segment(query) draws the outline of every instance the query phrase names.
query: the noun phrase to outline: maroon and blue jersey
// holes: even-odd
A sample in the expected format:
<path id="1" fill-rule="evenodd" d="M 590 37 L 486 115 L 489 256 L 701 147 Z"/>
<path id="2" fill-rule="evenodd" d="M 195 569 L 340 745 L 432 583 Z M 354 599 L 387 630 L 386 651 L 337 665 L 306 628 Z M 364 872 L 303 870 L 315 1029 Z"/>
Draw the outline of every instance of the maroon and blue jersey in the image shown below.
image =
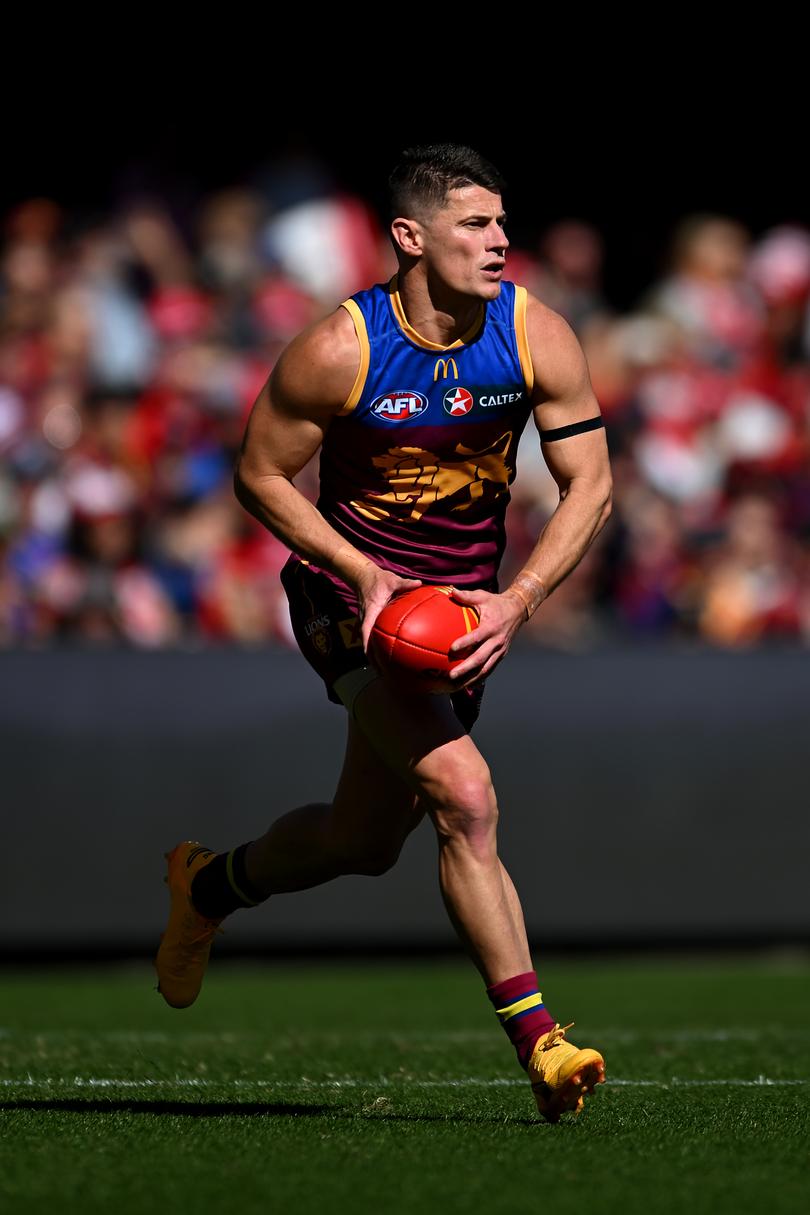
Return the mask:
<path id="1" fill-rule="evenodd" d="M 358 293 L 342 304 L 352 316 L 360 345 L 361 363 L 352 393 L 327 430 L 321 452 L 319 511 L 337 532 L 380 565 L 399 574 L 460 587 L 493 587 L 505 542 L 504 517 L 515 473 L 518 442 L 530 412 L 533 377 L 526 333 L 526 290 L 506 281 L 497 299 L 483 303 L 471 329 L 447 348 L 418 335 L 405 318 L 395 278 Z"/>

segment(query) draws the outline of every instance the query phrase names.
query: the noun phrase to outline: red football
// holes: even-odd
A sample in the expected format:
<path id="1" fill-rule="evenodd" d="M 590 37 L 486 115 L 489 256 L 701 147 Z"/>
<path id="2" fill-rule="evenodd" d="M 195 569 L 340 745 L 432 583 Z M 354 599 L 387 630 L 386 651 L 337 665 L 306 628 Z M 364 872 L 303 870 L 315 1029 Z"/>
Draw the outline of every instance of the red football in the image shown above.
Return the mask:
<path id="1" fill-rule="evenodd" d="M 397 596 L 380 613 L 371 632 L 370 654 L 379 670 L 399 686 L 410 690 L 436 693 L 456 690 L 457 686 L 449 680 L 449 671 L 468 655 L 451 659 L 448 653 L 450 643 L 477 627 L 479 614 L 476 608 L 460 604 L 453 599 L 451 587 L 424 586 Z"/>

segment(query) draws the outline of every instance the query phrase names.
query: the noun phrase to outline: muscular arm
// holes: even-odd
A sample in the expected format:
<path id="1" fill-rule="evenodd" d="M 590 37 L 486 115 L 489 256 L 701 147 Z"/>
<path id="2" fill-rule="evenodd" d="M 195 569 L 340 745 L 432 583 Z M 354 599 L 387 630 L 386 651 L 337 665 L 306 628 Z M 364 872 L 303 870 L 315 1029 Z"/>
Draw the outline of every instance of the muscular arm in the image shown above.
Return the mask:
<path id="1" fill-rule="evenodd" d="M 544 459 L 560 490 L 560 502 L 543 530 L 530 557 L 515 581 L 524 592 L 528 589 L 519 583 L 522 574 L 540 579 L 545 593 L 530 602 L 530 612 L 574 569 L 610 515 L 612 484 L 604 428 L 543 442 L 543 434 L 601 415 L 591 386 L 585 357 L 575 336 L 563 318 L 532 299 L 527 314 L 527 329 L 536 379 L 533 398 L 535 426 L 540 434 Z"/>
<path id="2" fill-rule="evenodd" d="M 330 570 L 357 591 L 364 623 L 364 642 L 381 607 L 395 591 L 420 584 L 385 572 L 340 536 L 293 484 L 293 478 L 320 447 L 332 418 L 339 412 L 352 391 L 360 361 L 359 346 L 350 315 L 342 307 L 294 339 L 283 353 L 253 406 L 235 471 L 234 490 L 240 503 L 286 545 L 319 566 Z"/>
<path id="3" fill-rule="evenodd" d="M 612 486 L 604 428 L 543 442 L 542 434 L 599 416 L 600 411 L 590 383 L 586 361 L 578 340 L 563 318 L 529 296 L 527 331 L 535 378 L 532 401 L 534 421 L 539 432 L 545 461 L 560 490 L 560 500 L 523 568 L 503 594 L 491 597 L 484 592 L 455 592 L 462 603 L 476 603 L 482 615 L 479 627 L 453 645 L 453 653 L 463 654 L 475 647 L 474 652 L 453 673 L 462 684 L 485 676 L 506 653 L 514 633 L 561 581 L 574 569 L 610 515 Z"/>

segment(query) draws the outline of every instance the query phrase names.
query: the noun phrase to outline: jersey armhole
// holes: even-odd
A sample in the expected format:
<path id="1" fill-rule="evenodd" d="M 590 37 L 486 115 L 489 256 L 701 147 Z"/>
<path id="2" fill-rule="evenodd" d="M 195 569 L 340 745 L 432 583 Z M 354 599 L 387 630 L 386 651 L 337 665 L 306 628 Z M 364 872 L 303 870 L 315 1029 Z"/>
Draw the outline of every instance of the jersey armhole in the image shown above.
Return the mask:
<path id="1" fill-rule="evenodd" d="M 357 374 L 348 398 L 342 407 L 338 412 L 337 416 L 344 416 L 352 412 L 360 400 L 366 381 L 370 360 L 370 346 L 365 318 L 361 310 L 355 301 L 351 298 L 342 302 L 341 306 L 347 310 L 353 321 L 360 348 L 360 362 Z"/>
<path id="2" fill-rule="evenodd" d="M 532 391 L 534 386 L 534 374 L 527 332 L 527 314 L 528 294 L 525 287 L 516 284 L 514 302 L 514 324 L 520 365 L 529 395 Z"/>

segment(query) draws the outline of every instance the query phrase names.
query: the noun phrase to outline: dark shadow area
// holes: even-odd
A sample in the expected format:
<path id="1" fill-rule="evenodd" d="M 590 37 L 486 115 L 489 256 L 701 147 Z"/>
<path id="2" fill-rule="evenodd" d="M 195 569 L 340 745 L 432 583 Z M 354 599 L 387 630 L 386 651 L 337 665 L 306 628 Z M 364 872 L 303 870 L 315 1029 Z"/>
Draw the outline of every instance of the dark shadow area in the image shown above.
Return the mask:
<path id="1" fill-rule="evenodd" d="M 474 1124 L 491 1123 L 506 1124 L 510 1127 L 530 1127 L 534 1128 L 550 1126 L 570 1125 L 571 1123 L 561 1122 L 550 1124 L 536 1117 L 504 1117 L 503 1113 L 494 1113 L 488 1116 L 464 1114 L 460 1112 L 436 1114 L 415 1114 L 384 1112 L 362 1112 L 354 1116 L 360 1117 L 365 1121 L 433 1123 L 465 1123 Z"/>
<path id="2" fill-rule="evenodd" d="M 79 1114 L 125 1112 L 139 1114 L 175 1115 L 198 1118 L 230 1116 L 239 1117 L 266 1116 L 270 1117 L 341 1118 L 360 1118 L 365 1121 L 420 1123 L 463 1123 L 476 1124 L 490 1122 L 504 1123 L 503 1113 L 494 1113 L 488 1117 L 462 1113 L 405 1113 L 299 1103 L 219 1102 L 191 1102 L 156 1100 L 87 1100 L 66 1098 L 45 1100 L 27 1099 L 0 1102 L 0 1112 L 23 1111 L 73 1113 Z M 509 1126 L 534 1128 L 549 1125 L 529 1116 L 508 1119 Z"/>
<path id="3" fill-rule="evenodd" d="M 746 955 L 753 951 L 810 950 L 810 933 L 805 929 L 759 930 L 752 928 L 735 933 L 666 934 L 603 937 L 596 926 L 592 940 L 559 937 L 554 942 L 530 940 L 531 947 L 551 957 L 644 956 L 690 956 L 715 953 Z M 445 962 L 466 957 L 456 943 L 423 939 L 408 943 L 353 942 L 349 943 L 278 945 L 221 943 L 217 949 L 220 960 L 277 963 L 347 963 Z M 153 960 L 156 942 L 131 941 L 111 943 L 55 946 L 45 942 L 0 946 L 0 964 L 22 969 L 50 966 Z"/>
<path id="4" fill-rule="evenodd" d="M 246 1117 L 263 1115 L 277 1117 L 318 1117 L 330 1112 L 328 1106 L 296 1103 L 218 1102 L 209 1103 L 156 1100 L 139 1101 L 135 1100 L 112 1100 L 52 1099 L 47 1100 L 21 1099 L 12 1101 L 0 1102 L 0 1111 L 28 1110 L 41 1112 L 96 1113 L 126 1112 L 140 1114 L 178 1115 L 190 1117 L 216 1117 L 227 1116 Z"/>

